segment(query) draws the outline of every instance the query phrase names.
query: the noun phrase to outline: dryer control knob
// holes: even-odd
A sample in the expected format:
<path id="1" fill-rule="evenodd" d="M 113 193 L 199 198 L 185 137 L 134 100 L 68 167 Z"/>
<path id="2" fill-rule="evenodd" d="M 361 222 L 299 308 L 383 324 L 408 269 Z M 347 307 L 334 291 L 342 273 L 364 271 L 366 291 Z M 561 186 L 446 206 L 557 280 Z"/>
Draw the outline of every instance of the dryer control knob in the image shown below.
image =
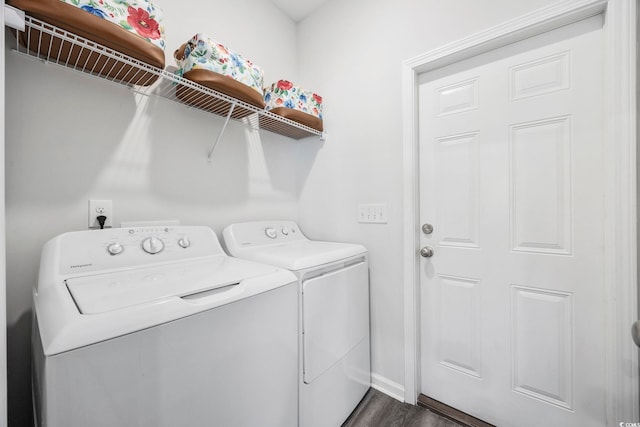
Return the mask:
<path id="1" fill-rule="evenodd" d="M 108 244 L 107 251 L 112 255 L 117 255 L 123 252 L 124 248 L 120 243 L 115 242 L 109 245 Z"/>
<path id="2" fill-rule="evenodd" d="M 178 241 L 178 245 L 182 248 L 186 249 L 186 248 L 190 247 L 191 243 L 189 239 L 186 237 L 181 237 Z"/>
<path id="3" fill-rule="evenodd" d="M 282 234 L 286 236 L 287 235 L 289 234 L 289 229 L 286 227 L 282 227 L 281 230 Z"/>
<path id="4" fill-rule="evenodd" d="M 150 254 L 156 254 L 160 252 L 164 249 L 164 245 L 163 241 L 156 237 L 152 237 L 145 238 L 142 242 L 142 247 L 144 251 Z"/>
<path id="5" fill-rule="evenodd" d="M 265 232 L 266 236 L 272 239 L 275 239 L 277 236 L 277 232 L 274 228 L 270 227 L 269 227 L 265 229 Z"/>

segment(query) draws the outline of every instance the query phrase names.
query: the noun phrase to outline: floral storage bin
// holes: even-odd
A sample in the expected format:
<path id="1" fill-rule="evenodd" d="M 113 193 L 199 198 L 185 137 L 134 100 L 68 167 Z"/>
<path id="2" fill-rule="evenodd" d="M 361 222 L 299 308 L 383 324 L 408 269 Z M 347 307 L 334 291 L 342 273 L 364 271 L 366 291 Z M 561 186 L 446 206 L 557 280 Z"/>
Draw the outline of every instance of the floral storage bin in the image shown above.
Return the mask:
<path id="1" fill-rule="evenodd" d="M 286 80 L 280 80 L 266 89 L 264 98 L 267 110 L 312 128 L 319 131 L 323 131 L 322 108 L 322 97 L 315 93 L 306 90 Z"/>
<path id="2" fill-rule="evenodd" d="M 202 33 L 198 33 L 174 52 L 174 56 L 179 68 L 177 73 L 184 78 L 236 99 L 240 100 L 257 107 L 263 110 L 264 104 L 262 87 L 264 78 L 262 68 L 254 64 L 248 59 Z M 206 98 L 198 97 L 185 86 L 178 86 L 176 94 L 184 102 L 206 109 L 208 104 L 215 104 L 213 97 Z M 247 112 L 252 113 L 250 110 L 241 108 L 242 114 Z M 238 118 L 237 114 L 232 117 Z"/>
<path id="3" fill-rule="evenodd" d="M 97 43 L 157 68 L 163 69 L 165 64 L 165 47 L 163 17 L 162 10 L 148 0 L 8 0 L 8 4 L 23 10 L 30 16 Z M 146 85 L 153 83 L 157 77 L 155 74 L 136 71 L 126 64 L 117 60 L 93 54 L 86 49 L 73 48 L 69 43 L 30 27 L 27 33 L 22 33 L 22 42 L 31 50 L 47 56 L 48 59 L 68 64 L 79 64 L 83 69 L 96 70 L 98 74 L 135 84 Z"/>

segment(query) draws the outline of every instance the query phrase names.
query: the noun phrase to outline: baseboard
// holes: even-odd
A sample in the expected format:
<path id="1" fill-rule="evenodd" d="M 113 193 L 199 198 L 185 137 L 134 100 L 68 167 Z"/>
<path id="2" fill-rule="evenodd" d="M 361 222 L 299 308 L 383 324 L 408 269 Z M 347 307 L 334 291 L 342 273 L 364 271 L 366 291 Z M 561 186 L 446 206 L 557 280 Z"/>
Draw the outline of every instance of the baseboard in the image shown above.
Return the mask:
<path id="1" fill-rule="evenodd" d="M 400 384 L 393 381 L 381 375 L 376 373 L 372 373 L 372 388 L 373 388 L 399 401 L 404 403 L 404 387 Z"/>

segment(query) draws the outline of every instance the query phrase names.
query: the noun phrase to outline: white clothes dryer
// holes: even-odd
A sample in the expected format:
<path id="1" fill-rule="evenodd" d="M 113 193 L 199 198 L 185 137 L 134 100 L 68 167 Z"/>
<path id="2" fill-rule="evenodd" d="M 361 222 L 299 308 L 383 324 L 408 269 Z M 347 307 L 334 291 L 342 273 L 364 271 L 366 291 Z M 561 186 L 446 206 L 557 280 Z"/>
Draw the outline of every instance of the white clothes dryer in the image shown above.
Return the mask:
<path id="1" fill-rule="evenodd" d="M 295 276 L 290 271 L 226 256 L 215 234 L 207 227 L 172 226 L 110 229 L 66 233 L 52 239 L 43 246 L 38 284 L 33 290 L 34 314 L 32 342 L 34 410 L 37 425 L 43 427 L 110 427 L 245 426 L 295 427 L 298 423 L 297 394 L 297 344 L 298 294 Z"/>
<path id="2" fill-rule="evenodd" d="M 227 250 L 232 256 L 285 268 L 295 273 L 299 280 L 300 326 L 300 427 L 339 427 L 355 408 L 371 385 L 369 319 L 368 253 L 365 247 L 355 244 L 309 240 L 302 233 L 296 223 L 289 221 L 262 221 L 232 224 L 224 229 L 223 236 Z"/>

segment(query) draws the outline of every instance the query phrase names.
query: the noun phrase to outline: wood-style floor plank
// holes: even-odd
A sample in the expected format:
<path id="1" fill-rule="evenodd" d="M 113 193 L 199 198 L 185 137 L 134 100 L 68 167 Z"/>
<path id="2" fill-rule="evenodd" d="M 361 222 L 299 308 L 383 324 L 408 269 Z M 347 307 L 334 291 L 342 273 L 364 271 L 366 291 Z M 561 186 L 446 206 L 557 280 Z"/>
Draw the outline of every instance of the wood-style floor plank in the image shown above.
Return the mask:
<path id="1" fill-rule="evenodd" d="M 438 415 L 427 409 L 400 402 L 374 389 L 370 389 L 358 406 L 341 427 L 461 427 L 461 425 Z"/>

